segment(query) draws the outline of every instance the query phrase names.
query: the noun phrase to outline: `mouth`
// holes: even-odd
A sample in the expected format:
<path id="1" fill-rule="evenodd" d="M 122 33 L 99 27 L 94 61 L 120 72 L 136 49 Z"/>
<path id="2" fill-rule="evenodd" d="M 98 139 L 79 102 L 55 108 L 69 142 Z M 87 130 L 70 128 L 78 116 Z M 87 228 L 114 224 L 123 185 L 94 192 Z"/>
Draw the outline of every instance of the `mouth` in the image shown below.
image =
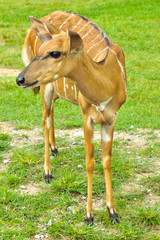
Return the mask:
<path id="1" fill-rule="evenodd" d="M 39 86 L 40 84 L 39 85 L 38 81 L 33 82 L 32 84 L 22 87 L 25 89 L 32 89 Z"/>

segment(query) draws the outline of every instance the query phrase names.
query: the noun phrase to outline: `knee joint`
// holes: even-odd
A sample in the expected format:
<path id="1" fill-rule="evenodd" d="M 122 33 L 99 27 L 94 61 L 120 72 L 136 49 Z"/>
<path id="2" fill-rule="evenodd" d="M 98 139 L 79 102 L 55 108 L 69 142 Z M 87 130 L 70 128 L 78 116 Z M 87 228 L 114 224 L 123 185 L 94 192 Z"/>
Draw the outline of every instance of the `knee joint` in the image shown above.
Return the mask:
<path id="1" fill-rule="evenodd" d="M 103 162 L 103 168 L 106 169 L 111 169 L 111 157 L 110 156 L 106 156 L 108 157 L 104 158 L 102 164 Z"/>
<path id="2" fill-rule="evenodd" d="M 93 173 L 95 166 L 95 160 L 93 159 L 89 161 L 86 161 L 86 169 L 88 173 Z"/>

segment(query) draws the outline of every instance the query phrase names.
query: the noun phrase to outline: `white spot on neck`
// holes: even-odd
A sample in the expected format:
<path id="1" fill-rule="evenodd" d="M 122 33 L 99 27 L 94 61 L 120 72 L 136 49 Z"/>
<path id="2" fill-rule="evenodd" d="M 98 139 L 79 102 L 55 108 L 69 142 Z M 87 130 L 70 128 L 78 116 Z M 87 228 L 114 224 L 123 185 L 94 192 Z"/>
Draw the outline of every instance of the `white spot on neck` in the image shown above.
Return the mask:
<path id="1" fill-rule="evenodd" d="M 56 81 L 59 77 L 57 73 L 54 77 L 54 78 Z"/>
<path id="2" fill-rule="evenodd" d="M 113 96 L 112 97 L 107 100 L 108 101 L 103 102 L 98 106 L 94 104 L 91 105 L 94 106 L 95 106 L 97 111 L 103 111 L 106 105 L 112 100 Z"/>

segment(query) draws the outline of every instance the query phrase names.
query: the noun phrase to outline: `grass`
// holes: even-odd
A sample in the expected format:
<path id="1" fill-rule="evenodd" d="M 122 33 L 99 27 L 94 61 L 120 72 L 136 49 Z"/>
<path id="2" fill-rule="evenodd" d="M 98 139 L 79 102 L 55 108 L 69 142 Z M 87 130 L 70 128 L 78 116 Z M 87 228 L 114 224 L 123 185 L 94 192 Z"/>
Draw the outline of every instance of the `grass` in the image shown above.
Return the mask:
<path id="1" fill-rule="evenodd" d="M 81 137 L 70 136 L 70 132 L 58 135 L 57 140 L 60 156 L 51 159 L 52 165 L 52 172 L 55 176 L 50 185 L 45 185 L 43 178 L 44 142 L 35 141 L 33 145 L 30 141 L 31 133 L 40 128 L 39 137 L 42 138 L 42 103 L 40 95 L 34 96 L 32 91 L 26 91 L 17 87 L 15 83 L 15 77 L 0 76 L 0 122 L 5 122 L 6 128 L 2 126 L 0 130 L 0 168 L 1 172 L 0 181 L 0 221 L 1 239 L 15 239 L 22 240 L 35 239 L 36 235 L 43 235 L 41 239 L 88 239 L 129 240 L 133 239 L 158 240 L 160 228 L 159 179 L 158 171 L 159 167 L 159 131 L 160 127 L 159 88 L 159 29 L 159 12 L 160 6 L 159 1 L 138 1 L 134 0 L 128 1 L 120 0 L 98 1 L 92 0 L 80 2 L 76 0 L 72 1 L 50 1 L 45 2 L 41 0 L 30 1 L 18 0 L 14 2 L 10 0 L 0 0 L 1 11 L 0 20 L 0 52 L 1 56 L 0 67 L 24 69 L 21 59 L 21 50 L 26 32 L 30 25 L 27 17 L 31 15 L 41 17 L 57 9 L 68 10 L 79 13 L 93 20 L 106 31 L 111 38 L 123 48 L 126 58 L 126 65 L 128 80 L 128 100 L 119 112 L 116 124 L 116 132 L 123 133 L 127 140 L 122 137 L 115 139 L 113 147 L 112 176 L 115 204 L 119 214 L 121 223 L 117 225 L 112 225 L 109 220 L 107 210 L 105 206 L 105 187 L 103 170 L 101 160 L 100 141 L 95 142 L 95 152 L 96 164 L 93 189 L 95 223 L 93 227 L 88 227 L 84 220 L 86 213 L 87 181 L 85 170 L 85 153 L 83 141 Z M 72 129 L 83 126 L 79 107 L 57 99 L 55 106 L 55 121 L 56 129 Z M 11 124 L 13 130 L 7 131 L 7 124 Z M 141 143 L 132 140 L 132 136 L 136 139 L 140 139 Z M 77 145 L 72 144 L 77 141 Z"/>

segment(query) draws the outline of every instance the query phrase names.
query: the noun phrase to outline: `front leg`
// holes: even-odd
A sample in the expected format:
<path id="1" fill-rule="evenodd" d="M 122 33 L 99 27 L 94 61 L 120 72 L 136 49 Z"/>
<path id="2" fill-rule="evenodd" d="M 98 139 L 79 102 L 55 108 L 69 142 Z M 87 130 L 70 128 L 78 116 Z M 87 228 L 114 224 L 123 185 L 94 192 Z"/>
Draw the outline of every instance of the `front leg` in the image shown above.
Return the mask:
<path id="1" fill-rule="evenodd" d="M 54 104 L 55 100 L 53 100 L 52 103 L 52 105 L 50 113 L 51 121 L 49 133 L 49 140 L 52 153 L 53 156 L 59 156 L 58 151 L 56 144 L 55 136 L 54 123 Z"/>
<path id="2" fill-rule="evenodd" d="M 52 179 L 51 170 L 51 166 L 49 152 L 49 132 L 50 124 L 51 120 L 49 115 L 48 117 L 47 114 L 46 115 L 45 110 L 43 110 L 43 123 L 44 133 L 45 149 L 45 154 L 44 169 L 45 179 L 46 183 L 50 183 L 51 177 Z"/>
<path id="3" fill-rule="evenodd" d="M 52 122 L 51 121 L 51 114 L 52 104 L 54 89 L 52 83 L 49 84 L 41 86 L 40 91 L 41 91 L 41 95 L 43 102 L 43 126 L 44 132 L 45 150 L 45 154 L 44 169 L 45 179 L 46 183 L 50 183 L 51 177 L 52 179 L 51 171 L 51 167 L 49 151 L 49 134 Z"/>
<path id="4" fill-rule="evenodd" d="M 86 167 L 88 179 L 88 192 L 87 209 L 87 223 L 92 226 L 94 218 L 93 217 L 92 199 L 92 191 L 93 173 L 95 165 L 94 154 L 93 134 L 93 122 L 91 118 L 88 117 L 90 116 L 84 115 L 83 116 L 83 120 L 84 138 L 85 142 L 86 160 Z"/>
<path id="5" fill-rule="evenodd" d="M 114 204 L 112 188 L 111 175 L 111 160 L 112 144 L 113 140 L 114 124 L 113 125 L 109 125 L 104 123 L 102 124 L 101 125 L 101 136 L 102 154 L 102 162 L 104 170 L 105 176 L 106 189 L 107 201 L 107 207 L 111 221 L 114 223 L 119 223 L 118 215 L 117 215 Z"/>

